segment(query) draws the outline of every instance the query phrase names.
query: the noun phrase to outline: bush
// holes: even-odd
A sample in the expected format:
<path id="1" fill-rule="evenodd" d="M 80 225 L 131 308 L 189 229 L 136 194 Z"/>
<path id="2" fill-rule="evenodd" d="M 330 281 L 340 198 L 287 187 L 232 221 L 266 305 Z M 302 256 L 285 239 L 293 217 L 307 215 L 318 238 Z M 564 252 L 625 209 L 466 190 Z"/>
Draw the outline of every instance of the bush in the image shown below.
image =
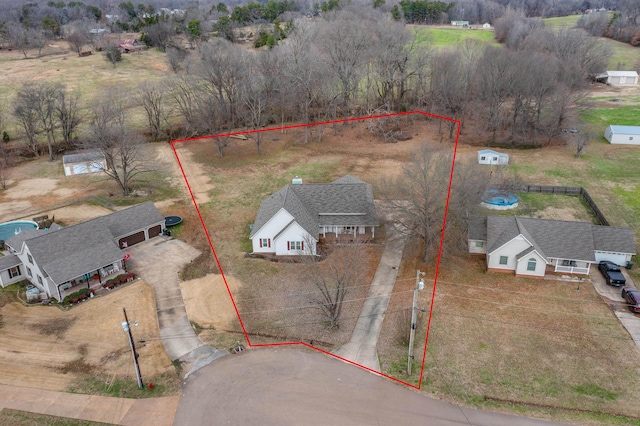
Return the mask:
<path id="1" fill-rule="evenodd" d="M 5 131 L 3 131 L 2 137 L 2 141 L 5 142 L 5 143 L 10 141 L 10 137 L 8 133 Z"/>

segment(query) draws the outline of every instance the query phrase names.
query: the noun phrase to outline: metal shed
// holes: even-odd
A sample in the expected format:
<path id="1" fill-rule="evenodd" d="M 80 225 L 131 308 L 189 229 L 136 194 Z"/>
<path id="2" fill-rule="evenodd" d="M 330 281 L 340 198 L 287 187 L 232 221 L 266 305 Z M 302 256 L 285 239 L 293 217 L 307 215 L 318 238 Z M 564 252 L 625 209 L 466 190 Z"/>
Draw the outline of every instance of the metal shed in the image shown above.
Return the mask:
<path id="1" fill-rule="evenodd" d="M 640 145 L 640 126 L 609 125 L 605 128 L 604 137 L 612 144 L 617 144 Z"/>
<path id="2" fill-rule="evenodd" d="M 509 162 L 509 155 L 504 153 L 500 153 L 496 151 L 488 149 L 484 149 L 479 151 L 477 156 L 479 164 L 498 165 L 507 165 Z"/>
<path id="3" fill-rule="evenodd" d="M 63 155 L 63 165 L 66 177 L 74 175 L 100 172 L 106 169 L 106 161 L 104 156 L 101 152 L 95 151 L 88 151 L 84 152 Z"/>

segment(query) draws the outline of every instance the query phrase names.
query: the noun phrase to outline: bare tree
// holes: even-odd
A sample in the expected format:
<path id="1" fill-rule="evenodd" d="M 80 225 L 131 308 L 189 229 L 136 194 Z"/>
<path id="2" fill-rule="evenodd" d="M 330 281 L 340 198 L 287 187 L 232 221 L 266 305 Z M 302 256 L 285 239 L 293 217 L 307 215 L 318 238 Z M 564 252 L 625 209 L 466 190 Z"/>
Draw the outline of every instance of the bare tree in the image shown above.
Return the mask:
<path id="1" fill-rule="evenodd" d="M 132 186 L 139 174 L 148 171 L 142 166 L 141 155 L 141 148 L 144 142 L 133 132 L 129 130 L 126 118 L 126 94 L 114 90 L 92 105 L 92 115 L 90 125 L 91 139 L 85 144 L 87 148 L 98 150 L 103 154 L 106 160 L 106 166 L 102 171 L 119 186 L 122 191 L 123 196 L 129 196 Z"/>
<path id="2" fill-rule="evenodd" d="M 569 133 L 570 143 L 574 146 L 575 150 L 575 157 L 578 158 L 583 154 L 591 139 L 593 139 L 595 136 L 594 132 L 593 132 L 584 126 L 580 126 L 576 129 L 571 129 L 576 131 L 575 132 Z"/>
<path id="3" fill-rule="evenodd" d="M 143 82 L 139 85 L 136 99 L 138 103 L 145 109 L 149 127 L 149 131 L 153 139 L 157 139 L 161 136 L 163 123 L 168 123 L 168 117 L 170 113 L 165 96 L 165 92 L 162 86 L 159 84 L 148 82 Z"/>
<path id="4" fill-rule="evenodd" d="M 245 76 L 241 82 L 240 87 L 240 96 L 242 107 L 241 114 L 248 124 L 254 129 L 261 129 L 265 124 L 265 112 L 269 105 L 270 98 L 267 94 L 267 79 L 259 72 L 257 60 L 252 58 L 248 62 Z M 262 133 L 258 132 L 251 135 L 255 142 L 258 155 L 261 155 L 261 149 Z"/>
<path id="5" fill-rule="evenodd" d="M 13 106 L 13 114 L 17 119 L 24 132 L 31 151 L 37 156 L 40 154 L 38 144 L 37 135 L 41 132 L 40 121 L 38 115 L 38 105 L 41 99 L 37 86 L 26 83 L 20 88 L 16 96 Z"/>
<path id="6" fill-rule="evenodd" d="M 178 73 L 179 71 L 183 69 L 183 63 L 188 55 L 187 51 L 178 47 L 171 46 L 173 47 L 168 47 L 166 51 L 166 55 L 167 61 L 171 69 L 174 73 Z"/>
<path id="7" fill-rule="evenodd" d="M 68 93 L 64 87 L 57 93 L 57 97 L 55 101 L 53 114 L 61 133 L 63 140 L 67 147 L 71 148 L 74 144 L 74 133 L 82 121 L 82 115 L 79 103 L 80 95 L 76 92 Z"/>
<path id="8" fill-rule="evenodd" d="M 78 53 L 78 54 L 82 52 L 84 46 L 88 44 L 89 40 L 89 36 L 85 33 L 79 31 L 75 31 L 70 34 L 66 37 L 66 40 L 69 45 L 70 49 Z"/>
<path id="9" fill-rule="evenodd" d="M 187 137 L 193 136 L 197 129 L 198 113 L 198 94 L 201 92 L 200 87 L 201 83 L 199 79 L 195 77 L 187 75 L 173 77 L 166 81 L 166 93 L 173 105 L 173 108 L 183 117 L 185 124 L 183 135 Z"/>
<path id="10" fill-rule="evenodd" d="M 320 257 L 312 255 L 305 256 L 305 269 L 307 279 L 313 283 L 318 293 L 312 296 L 311 301 L 320 311 L 331 329 L 339 328 L 339 323 L 345 298 L 353 287 L 361 285 L 366 269 L 366 263 L 363 257 L 364 244 L 353 242 L 339 245 L 323 262 Z"/>

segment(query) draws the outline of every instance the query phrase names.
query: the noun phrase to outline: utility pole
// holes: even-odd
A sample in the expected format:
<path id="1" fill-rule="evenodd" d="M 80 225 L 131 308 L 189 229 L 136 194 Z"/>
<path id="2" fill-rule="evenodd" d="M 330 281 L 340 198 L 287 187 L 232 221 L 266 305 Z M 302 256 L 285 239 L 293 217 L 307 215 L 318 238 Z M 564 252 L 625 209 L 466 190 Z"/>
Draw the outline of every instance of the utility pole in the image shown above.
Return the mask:
<path id="1" fill-rule="evenodd" d="M 418 269 L 416 277 L 416 285 L 414 291 L 412 307 L 411 320 L 410 338 L 409 343 L 408 360 L 407 369 L 407 375 L 411 375 L 413 357 L 413 350 L 415 335 L 415 330 L 417 327 L 417 309 L 418 311 L 417 302 L 418 292 L 424 288 L 424 281 L 420 277 L 426 274 Z"/>
<path id="2" fill-rule="evenodd" d="M 124 318 L 126 319 L 122 323 L 123 330 L 127 333 L 132 354 L 138 386 L 141 390 L 143 387 L 143 385 L 139 367 L 138 360 L 138 355 L 136 352 L 131 330 L 127 316 L 126 310 L 127 309 L 123 308 Z"/>

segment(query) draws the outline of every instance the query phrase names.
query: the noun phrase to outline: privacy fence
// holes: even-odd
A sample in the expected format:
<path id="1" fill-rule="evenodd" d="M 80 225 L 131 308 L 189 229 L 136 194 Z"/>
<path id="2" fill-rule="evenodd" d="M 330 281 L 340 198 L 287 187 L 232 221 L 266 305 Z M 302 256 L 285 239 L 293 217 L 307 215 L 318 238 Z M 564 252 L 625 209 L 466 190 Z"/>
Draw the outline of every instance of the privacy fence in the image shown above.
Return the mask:
<path id="1" fill-rule="evenodd" d="M 567 186 L 555 186 L 537 185 L 517 184 L 515 185 L 502 185 L 499 189 L 508 191 L 517 192 L 537 193 L 548 194 L 575 195 L 580 196 L 591 210 L 597 219 L 600 225 L 610 226 L 610 224 L 587 191 L 583 187 Z"/>

